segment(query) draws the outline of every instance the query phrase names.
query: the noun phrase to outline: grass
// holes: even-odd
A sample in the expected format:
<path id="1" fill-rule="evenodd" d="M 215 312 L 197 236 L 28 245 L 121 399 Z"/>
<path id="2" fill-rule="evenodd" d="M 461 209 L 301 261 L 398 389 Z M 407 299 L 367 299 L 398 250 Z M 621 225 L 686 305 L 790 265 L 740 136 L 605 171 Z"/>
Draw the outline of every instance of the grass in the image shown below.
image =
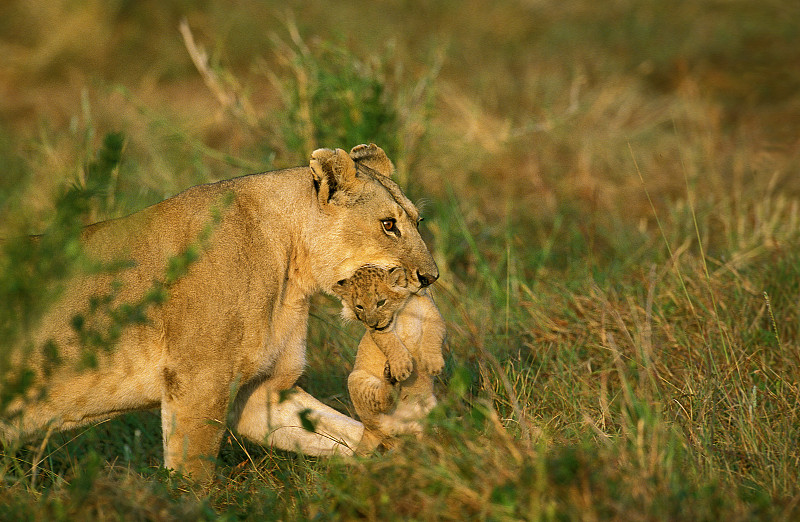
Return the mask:
<path id="1" fill-rule="evenodd" d="M 121 216 L 193 184 L 307 161 L 309 148 L 374 141 L 391 149 L 407 194 L 424 200 L 424 234 L 443 274 L 434 291 L 449 332 L 446 372 L 437 385 L 442 404 L 432 414 L 425 439 L 404 441 L 397 450 L 359 460 L 315 459 L 251 445 L 227 433 L 212 489 L 203 493 L 162 470 L 159 418 L 149 411 L 4 449 L 0 457 L 0 519 L 461 519 L 791 520 L 800 515 L 800 306 L 800 156 L 795 129 L 800 110 L 796 9 L 776 0 L 758 2 L 612 2 L 604 4 L 571 0 L 556 8 L 518 3 L 488 4 L 476 1 L 412 5 L 394 2 L 336 7 L 249 2 L 144 8 L 134 3 L 48 3 L 35 10 L 7 1 L 1 9 L 0 48 L 11 58 L 4 71 L 0 104 L 0 238 L 55 228 L 69 241 L 70 200 L 62 197 L 70 186 L 89 189 L 93 179 L 106 187 L 79 200 L 78 220 Z M 345 384 L 361 329 L 339 322 L 337 303 L 320 295 L 313 304 L 305 388 L 339 410 L 353 414 Z M 6 251 L 2 295 L 23 277 Z M 191 57 L 177 27 L 185 15 L 197 47 Z M 1 313 L 4 337 L 15 331 L 8 308 Z M 60 277 L 53 263 L 39 267 L 43 279 Z M 39 310 L 39 301 L 19 304 L 20 310 Z M 45 296 L 34 283 L 24 294 Z"/>

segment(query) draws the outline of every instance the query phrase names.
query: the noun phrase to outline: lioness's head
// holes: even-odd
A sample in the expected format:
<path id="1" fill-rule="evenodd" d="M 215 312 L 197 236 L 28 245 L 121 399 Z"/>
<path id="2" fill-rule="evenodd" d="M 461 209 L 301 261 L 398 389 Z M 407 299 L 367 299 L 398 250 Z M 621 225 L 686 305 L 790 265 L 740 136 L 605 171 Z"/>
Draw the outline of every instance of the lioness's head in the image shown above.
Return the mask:
<path id="1" fill-rule="evenodd" d="M 401 265 L 409 276 L 408 287 L 414 292 L 434 282 L 439 276 L 438 268 L 419 233 L 420 212 L 390 178 L 395 168 L 382 149 L 373 144 L 355 146 L 348 155 L 344 150 L 317 149 L 312 155 L 310 163 L 318 205 L 324 217 L 325 235 L 329 240 L 329 252 L 325 253 L 333 273 L 320 283 L 328 291 L 337 281 L 348 278 L 361 266 L 372 265 L 388 268 Z"/>

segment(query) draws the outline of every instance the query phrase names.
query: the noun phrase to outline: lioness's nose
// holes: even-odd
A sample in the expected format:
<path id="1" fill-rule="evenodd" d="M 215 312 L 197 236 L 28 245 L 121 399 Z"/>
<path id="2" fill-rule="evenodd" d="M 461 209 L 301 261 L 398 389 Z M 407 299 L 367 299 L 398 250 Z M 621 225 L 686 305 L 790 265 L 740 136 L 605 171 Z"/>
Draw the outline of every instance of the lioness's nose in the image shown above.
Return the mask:
<path id="1" fill-rule="evenodd" d="M 421 287 L 426 287 L 430 285 L 436 281 L 439 277 L 438 273 L 434 274 L 423 274 L 418 271 L 417 276 L 420 283 Z"/>

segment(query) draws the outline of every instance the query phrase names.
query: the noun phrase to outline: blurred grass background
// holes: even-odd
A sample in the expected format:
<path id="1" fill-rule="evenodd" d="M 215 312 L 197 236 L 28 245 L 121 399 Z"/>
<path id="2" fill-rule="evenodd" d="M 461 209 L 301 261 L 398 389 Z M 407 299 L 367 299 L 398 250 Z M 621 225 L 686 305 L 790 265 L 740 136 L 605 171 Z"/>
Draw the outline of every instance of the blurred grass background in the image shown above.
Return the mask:
<path id="1" fill-rule="evenodd" d="M 351 3 L 176 1 L 4 1 L 0 15 L 0 237 L 42 232 L 53 222 L 60 195 L 69 185 L 84 183 L 108 136 L 120 132 L 125 144 L 106 199 L 83 217 L 88 220 L 124 215 L 198 183 L 307 162 L 312 149 L 375 141 L 390 153 L 407 194 L 423 203 L 427 239 L 443 274 L 435 293 L 449 328 L 448 369 L 439 386 L 443 404 L 431 419 L 436 431 L 393 452 L 356 462 L 307 458 L 248 445 L 230 433 L 221 454 L 216 486 L 202 496 L 160 470 L 161 448 L 158 415 L 146 412 L 6 450 L 0 459 L 0 519 L 354 518 L 460 519 L 792 520 L 800 514 L 800 343 L 800 208 L 800 6 L 780 0 L 610 1 L 472 1 Z M 304 387 L 336 408 L 352 413 L 345 386 L 360 328 L 340 325 L 332 299 L 315 299 Z M 193 54 L 178 26 L 185 18 L 196 48 Z"/>

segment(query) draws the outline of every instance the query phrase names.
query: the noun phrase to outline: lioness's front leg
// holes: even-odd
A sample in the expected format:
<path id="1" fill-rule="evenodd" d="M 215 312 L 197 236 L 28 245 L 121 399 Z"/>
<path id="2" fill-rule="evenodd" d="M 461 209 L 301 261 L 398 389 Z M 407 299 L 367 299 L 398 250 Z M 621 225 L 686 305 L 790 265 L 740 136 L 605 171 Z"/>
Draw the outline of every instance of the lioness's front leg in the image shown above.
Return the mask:
<path id="1" fill-rule="evenodd" d="M 212 478 L 225 427 L 224 421 L 229 399 L 229 391 L 227 387 L 208 387 L 208 383 L 214 381 L 206 376 L 181 374 L 166 366 L 163 371 L 163 392 L 161 406 L 162 428 L 165 467 L 190 475 L 198 482 L 205 482 Z"/>
<path id="2" fill-rule="evenodd" d="M 240 390 L 233 416 L 232 422 L 237 432 L 258 443 L 266 443 L 281 449 L 299 452 L 303 454 L 321 456 L 334 454 L 351 455 L 363 436 L 364 428 L 361 423 L 325 405 L 297 386 L 281 393 L 271 388 L 268 380 L 255 385 L 246 385 Z M 313 432 L 303 427 L 303 419 L 307 419 L 315 427 Z"/>

